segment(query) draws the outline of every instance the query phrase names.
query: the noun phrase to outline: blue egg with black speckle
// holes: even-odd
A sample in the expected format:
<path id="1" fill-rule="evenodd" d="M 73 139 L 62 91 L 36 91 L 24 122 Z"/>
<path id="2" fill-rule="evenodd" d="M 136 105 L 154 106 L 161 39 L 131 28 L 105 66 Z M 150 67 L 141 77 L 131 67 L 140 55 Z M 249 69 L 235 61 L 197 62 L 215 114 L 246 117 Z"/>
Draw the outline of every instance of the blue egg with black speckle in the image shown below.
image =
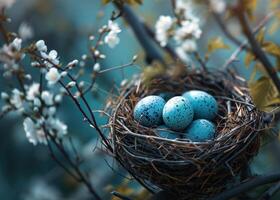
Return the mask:
<path id="1" fill-rule="evenodd" d="M 166 102 L 165 101 L 162 97 L 153 95 L 145 97 L 139 101 L 136 105 L 134 109 L 134 119 L 140 123 L 141 125 L 149 127 L 158 125 L 162 124 L 162 114 L 163 108 Z"/>
<path id="2" fill-rule="evenodd" d="M 186 134 L 185 138 L 189 139 L 194 142 L 204 142 L 208 140 L 212 140 L 214 138 L 215 134 L 215 129 L 216 129 L 215 125 L 211 122 L 205 119 L 196 119 L 198 120 L 194 120 L 187 128 L 185 132 Z"/>
<path id="3" fill-rule="evenodd" d="M 181 138 L 179 133 L 178 135 L 176 132 L 169 130 L 167 126 L 163 125 L 162 125 L 160 126 L 156 129 L 157 136 L 158 135 L 160 137 L 173 140 L 179 138 Z"/>
<path id="4" fill-rule="evenodd" d="M 190 103 L 187 99 L 181 96 L 177 96 L 172 98 L 164 105 L 162 116 L 163 116 L 163 120 L 166 126 L 173 130 L 177 131 L 185 129 L 191 122 L 193 119 L 194 112 Z"/>
<path id="5" fill-rule="evenodd" d="M 185 92 L 182 96 L 186 98 L 191 104 L 193 108 L 194 112 L 194 119 L 205 119 L 212 120 L 216 117 L 218 110 L 218 106 L 217 102 L 214 97 L 206 92 L 198 90 L 190 90 L 192 91 Z"/>

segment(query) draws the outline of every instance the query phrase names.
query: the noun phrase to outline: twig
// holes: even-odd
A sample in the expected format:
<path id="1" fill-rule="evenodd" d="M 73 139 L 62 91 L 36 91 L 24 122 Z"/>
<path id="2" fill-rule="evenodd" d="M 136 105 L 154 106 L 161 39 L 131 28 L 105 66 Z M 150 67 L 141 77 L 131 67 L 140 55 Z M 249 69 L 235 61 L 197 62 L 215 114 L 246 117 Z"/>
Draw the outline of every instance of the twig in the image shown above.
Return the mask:
<path id="1" fill-rule="evenodd" d="M 277 183 L 271 187 L 262 195 L 261 196 L 258 200 L 267 200 L 271 199 L 271 197 L 280 190 L 280 182 Z"/>
<path id="2" fill-rule="evenodd" d="M 200 64 L 203 70 L 206 72 L 208 71 L 205 63 L 202 59 L 198 52 L 194 52 L 194 55 L 197 60 Z"/>
<path id="3" fill-rule="evenodd" d="M 133 200 L 127 197 L 122 194 L 120 194 L 120 193 L 116 191 L 112 191 L 111 194 L 117 197 L 122 200 Z"/>
<path id="4" fill-rule="evenodd" d="M 214 18 L 218 24 L 225 35 L 234 43 L 238 46 L 239 46 L 243 45 L 243 49 L 247 49 L 245 50 L 250 51 L 250 47 L 247 46 L 247 44 L 248 43 L 244 44 L 235 37 L 232 34 L 227 28 L 220 17 L 220 15 L 212 11 L 212 14 Z"/>
<path id="5" fill-rule="evenodd" d="M 260 186 L 271 183 L 276 182 L 280 180 L 280 173 L 276 173 L 278 174 L 274 174 L 259 176 L 257 177 L 247 181 L 231 189 L 224 192 L 223 192 L 215 197 L 214 197 L 209 200 L 226 200 L 236 196 L 240 195 L 240 194 Z"/>
<path id="6" fill-rule="evenodd" d="M 246 41 L 242 42 L 242 44 L 237 48 L 239 49 L 236 49 L 230 57 L 231 58 L 227 59 L 225 63 L 222 68 L 225 69 L 229 66 L 235 61 L 238 56 L 242 51 L 248 43 L 247 39 Z M 258 33 L 270 19 L 274 14 L 274 12 L 271 13 L 264 17 L 264 19 L 254 28 L 253 33 L 254 34 Z"/>
<path id="7" fill-rule="evenodd" d="M 122 65 L 109 68 L 102 70 L 99 72 L 97 73 L 100 74 L 110 71 L 122 69 L 130 66 L 134 65 L 134 64 L 133 60 L 132 62 Z"/>

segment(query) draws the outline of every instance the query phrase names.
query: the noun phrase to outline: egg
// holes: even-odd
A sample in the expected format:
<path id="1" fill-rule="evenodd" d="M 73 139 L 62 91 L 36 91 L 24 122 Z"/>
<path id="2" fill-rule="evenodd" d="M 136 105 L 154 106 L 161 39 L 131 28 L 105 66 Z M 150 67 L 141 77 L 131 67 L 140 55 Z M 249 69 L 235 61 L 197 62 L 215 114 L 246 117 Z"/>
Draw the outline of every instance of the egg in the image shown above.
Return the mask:
<path id="1" fill-rule="evenodd" d="M 194 112 L 194 119 L 204 119 L 213 120 L 215 117 L 218 111 L 218 106 L 217 102 L 214 97 L 206 92 L 197 90 L 190 90 L 192 91 L 185 92 L 182 96 L 186 98 L 191 104 L 193 108 Z"/>
<path id="2" fill-rule="evenodd" d="M 215 125 L 211 122 L 205 119 L 196 119 L 198 120 L 194 120 L 187 128 L 185 132 L 186 134 L 186 138 L 191 140 L 194 142 L 202 142 L 213 139 L 215 135 Z"/>
<path id="3" fill-rule="evenodd" d="M 193 119 L 194 112 L 190 103 L 187 99 L 181 96 L 177 96 L 172 98 L 164 105 L 163 112 L 162 114 L 165 125 L 171 129 L 176 131 L 185 129 L 191 122 Z"/>
<path id="4" fill-rule="evenodd" d="M 153 95 L 145 97 L 139 101 L 136 105 L 134 109 L 133 116 L 134 114 L 134 119 L 140 123 L 141 125 L 149 127 L 159 125 L 162 123 L 162 114 L 163 108 L 166 102 L 165 101 L 162 97 Z"/>
<path id="5" fill-rule="evenodd" d="M 175 132 L 168 129 L 169 128 L 164 125 L 162 125 L 160 126 L 156 129 L 157 133 L 158 136 L 164 138 L 173 140 L 178 138 L 182 138 L 180 136 L 180 134 L 178 134 Z"/>

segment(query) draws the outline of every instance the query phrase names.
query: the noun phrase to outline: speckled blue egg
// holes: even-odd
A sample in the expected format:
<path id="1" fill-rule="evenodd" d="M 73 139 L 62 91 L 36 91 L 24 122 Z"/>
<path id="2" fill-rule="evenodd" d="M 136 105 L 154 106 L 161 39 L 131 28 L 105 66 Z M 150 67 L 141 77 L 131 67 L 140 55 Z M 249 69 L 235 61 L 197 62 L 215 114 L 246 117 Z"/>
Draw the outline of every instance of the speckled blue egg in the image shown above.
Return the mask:
<path id="1" fill-rule="evenodd" d="M 215 117 L 218 111 L 218 106 L 217 102 L 214 97 L 206 92 L 197 90 L 190 90 L 192 91 L 185 92 L 182 96 L 186 98 L 191 104 L 193 108 L 194 112 L 194 119 L 204 119 L 213 120 Z"/>
<path id="2" fill-rule="evenodd" d="M 173 140 L 178 138 L 182 138 L 179 136 L 181 135 L 176 133 L 176 132 L 170 130 L 170 128 L 169 130 L 167 126 L 163 125 L 162 125 L 160 126 L 156 129 L 156 132 L 159 137 L 160 137 Z"/>
<path id="3" fill-rule="evenodd" d="M 198 120 L 194 120 L 187 128 L 185 132 L 186 134 L 186 138 L 189 139 L 194 142 L 202 142 L 213 139 L 215 135 L 215 125 L 211 122 L 205 119 L 196 119 Z"/>
<path id="4" fill-rule="evenodd" d="M 145 97 L 139 101 L 136 105 L 134 109 L 134 119 L 140 123 L 141 125 L 149 127 L 159 125 L 162 123 L 162 114 L 163 108 L 166 102 L 165 101 L 162 97 L 153 95 Z"/>
<path id="5" fill-rule="evenodd" d="M 169 127 L 171 129 L 176 131 L 185 129 L 191 122 L 193 119 L 194 112 L 190 103 L 187 99 L 181 96 L 177 96 L 172 98 L 164 105 L 163 112 L 162 114 L 165 125 Z"/>

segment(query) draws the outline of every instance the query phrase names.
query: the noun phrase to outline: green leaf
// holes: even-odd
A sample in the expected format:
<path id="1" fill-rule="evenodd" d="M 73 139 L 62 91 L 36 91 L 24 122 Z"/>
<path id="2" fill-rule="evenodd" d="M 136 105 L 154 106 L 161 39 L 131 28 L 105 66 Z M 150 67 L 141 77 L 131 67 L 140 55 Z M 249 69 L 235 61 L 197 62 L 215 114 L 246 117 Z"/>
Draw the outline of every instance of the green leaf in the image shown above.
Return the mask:
<path id="1" fill-rule="evenodd" d="M 229 46 L 224 43 L 221 37 L 217 37 L 210 39 L 208 43 L 208 53 L 210 54 L 219 49 L 229 49 Z"/>

